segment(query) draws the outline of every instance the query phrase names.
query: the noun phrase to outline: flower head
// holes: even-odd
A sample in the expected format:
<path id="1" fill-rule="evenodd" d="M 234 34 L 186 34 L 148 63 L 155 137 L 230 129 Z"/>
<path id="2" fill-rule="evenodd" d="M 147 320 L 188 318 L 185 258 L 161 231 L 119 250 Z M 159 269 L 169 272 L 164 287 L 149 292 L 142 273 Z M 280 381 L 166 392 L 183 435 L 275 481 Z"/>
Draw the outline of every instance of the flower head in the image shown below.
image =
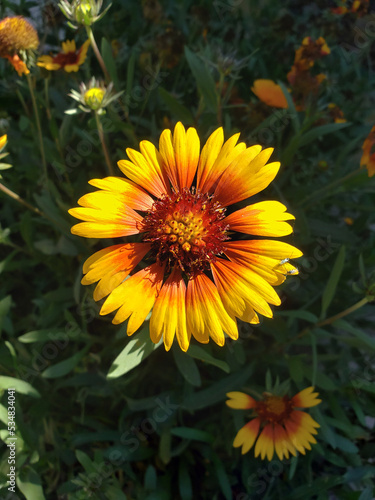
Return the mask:
<path id="1" fill-rule="evenodd" d="M 9 60 L 20 76 L 23 74 L 27 74 L 30 72 L 27 66 L 28 63 L 32 65 L 34 56 L 33 51 L 37 49 L 39 44 L 39 40 L 37 32 L 31 24 L 22 16 L 18 16 L 14 17 L 7 17 L 0 21 L 0 56 Z"/>
<path id="2" fill-rule="evenodd" d="M 67 72 L 77 72 L 80 66 L 84 63 L 90 43 L 90 40 L 86 40 L 79 50 L 76 49 L 76 44 L 74 40 L 62 42 L 62 52 L 61 52 L 54 56 L 46 55 L 41 56 L 38 60 L 37 65 L 45 68 L 50 71 L 54 71 L 63 68 Z"/>
<path id="3" fill-rule="evenodd" d="M 312 67 L 315 63 L 315 61 L 329 54 L 330 54 L 330 50 L 324 38 L 320 37 L 315 41 L 310 37 L 305 37 L 302 42 L 301 47 L 296 51 L 295 56 L 294 64 L 300 72 L 308 69 Z"/>
<path id="4" fill-rule="evenodd" d="M 70 2 L 67 0 L 60 0 L 59 6 L 64 15 L 71 21 L 75 22 L 79 25 L 89 26 L 103 18 L 103 17 L 112 5 L 110 3 L 107 8 L 101 13 L 100 12 L 103 4 L 103 0 L 74 0 Z M 78 26 L 73 25 L 72 23 L 68 23 L 71 27 L 76 29 Z"/>
<path id="5" fill-rule="evenodd" d="M 33 26 L 26 19 L 21 16 L 14 17 L 8 17 L 0 21 L 0 54 L 2 57 L 6 54 L 10 54 L 19 53 L 20 51 L 35 50 L 38 48 L 39 40 L 37 32 Z"/>
<path id="6" fill-rule="evenodd" d="M 367 14 L 369 6 L 369 0 L 356 0 L 352 1 L 352 5 L 350 6 L 347 5 L 347 0 L 341 0 L 341 5 L 335 8 L 331 8 L 331 12 L 335 14 L 341 15 L 348 14 L 355 14 L 359 17 L 363 16 L 363 15 Z"/>
<path id="7" fill-rule="evenodd" d="M 369 177 L 375 176 L 375 126 L 373 126 L 368 136 L 364 142 L 362 146 L 363 153 L 361 158 L 360 165 L 361 167 L 366 166 L 368 173 Z"/>
<path id="8" fill-rule="evenodd" d="M 99 114 L 105 113 L 105 107 L 109 105 L 114 100 L 118 98 L 123 92 L 112 94 L 113 83 L 110 83 L 106 88 L 103 82 L 98 81 L 93 77 L 87 86 L 84 82 L 80 84 L 80 93 L 73 89 L 69 95 L 71 97 L 75 100 L 80 103 L 79 109 L 85 112 L 95 111 Z M 75 109 L 71 109 L 66 111 L 67 114 L 74 114 L 79 111 Z"/>
<path id="9" fill-rule="evenodd" d="M 253 419 L 238 431 L 233 443 L 233 447 L 242 447 L 242 454 L 247 453 L 255 443 L 255 457 L 261 456 L 262 461 L 265 457 L 271 462 L 275 451 L 281 461 L 284 457 L 289 459 L 289 454 L 296 455 L 296 450 L 305 455 L 305 449 L 309 450 L 316 441 L 313 435 L 317 434 L 317 430 L 320 426 L 310 415 L 296 408 L 308 408 L 318 405 L 321 401 L 313 387 L 308 387 L 291 398 L 287 396 L 278 396 L 264 392 L 262 401 L 257 401 L 247 394 L 240 392 L 230 392 L 226 394 L 230 399 L 225 403 L 232 409 L 251 409 L 253 413 Z"/>
<path id="10" fill-rule="evenodd" d="M 254 81 L 253 87 L 251 89 L 254 94 L 263 102 L 269 106 L 279 108 L 287 108 L 288 104 L 285 96 L 280 86 L 271 80 L 265 79 L 259 79 Z"/>
<path id="11" fill-rule="evenodd" d="M 296 268 L 289 263 L 289 259 L 301 256 L 301 251 L 283 242 L 257 238 L 248 240 L 237 238 L 238 233 L 260 237 L 276 237 L 291 234 L 292 228 L 288 222 L 294 218 L 279 201 L 262 201 L 228 213 L 228 207 L 260 192 L 272 182 L 281 165 L 277 162 L 267 163 L 273 150 L 238 143 L 239 133 L 225 141 L 222 127 L 212 133 L 201 152 L 198 134 L 194 128 L 185 129 L 179 122 L 173 132 L 164 129 L 159 142 L 159 151 L 151 142 L 141 141 L 140 152 L 127 148 L 128 160 L 120 160 L 117 165 L 127 178 L 109 177 L 90 181 L 99 191 L 87 194 L 78 201 L 80 207 L 71 209 L 70 214 L 83 221 L 72 227 L 72 234 L 90 238 L 106 238 L 139 235 L 135 242 L 118 244 L 99 251 L 85 262 L 83 284 L 98 283 L 94 292 L 95 301 L 107 297 L 99 314 L 107 314 L 117 310 L 113 322 L 117 324 L 129 319 L 127 331 L 130 336 L 140 327 L 151 310 L 150 331 L 151 340 L 156 344 L 162 338 L 168 351 L 176 337 L 182 350 L 188 350 L 191 334 L 198 342 L 207 343 L 210 336 L 218 345 L 225 345 L 224 333 L 234 339 L 239 338 L 235 317 L 251 323 L 259 323 L 258 313 L 272 318 L 270 304 L 279 305 L 280 299 L 272 287 L 283 282 L 287 274 L 298 274 Z M 144 257 L 146 261 L 138 273 L 134 270 Z"/>

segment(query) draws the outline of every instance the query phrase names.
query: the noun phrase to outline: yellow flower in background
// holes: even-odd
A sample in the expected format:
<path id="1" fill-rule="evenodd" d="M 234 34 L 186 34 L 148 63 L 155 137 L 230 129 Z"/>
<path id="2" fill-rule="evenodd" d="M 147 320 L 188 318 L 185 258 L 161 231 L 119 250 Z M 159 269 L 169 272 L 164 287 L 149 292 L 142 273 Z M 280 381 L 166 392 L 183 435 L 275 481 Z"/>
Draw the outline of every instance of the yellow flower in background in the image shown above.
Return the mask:
<path id="1" fill-rule="evenodd" d="M 269 106 L 273 107 L 282 108 L 287 108 L 288 106 L 286 98 L 280 86 L 271 80 L 265 79 L 259 79 L 254 81 L 253 86 L 251 89 L 254 94 L 263 102 Z"/>
<path id="2" fill-rule="evenodd" d="M 287 243 L 257 238 L 286 236 L 293 231 L 288 221 L 295 219 L 279 201 L 262 201 L 228 213 L 228 207 L 259 193 L 271 183 L 281 166 L 278 162 L 267 163 L 272 153 L 273 148 L 263 149 L 259 145 L 248 147 L 242 142 L 237 144 L 239 133 L 225 141 L 222 127 L 212 133 L 201 151 L 197 131 L 177 123 L 173 135 L 169 129 L 162 131 L 158 150 L 151 142 L 141 141 L 140 152 L 127 148 L 129 160 L 120 160 L 117 165 L 127 178 L 110 177 L 88 181 L 100 190 L 87 194 L 78 200 L 80 207 L 69 210 L 71 215 L 83 221 L 72 227 L 73 234 L 89 238 L 119 238 L 138 234 L 137 242 L 117 244 L 96 252 L 84 263 L 82 284 L 87 285 L 98 282 L 94 292 L 94 300 L 106 299 L 100 311 L 102 315 L 118 310 L 112 322 L 118 324 L 128 319 L 127 334 L 131 335 L 142 325 L 151 310 L 150 331 L 151 340 L 156 344 L 163 338 L 166 351 L 171 348 L 175 335 L 182 350 L 188 350 L 191 334 L 198 342 L 207 343 L 210 337 L 219 345 L 224 345 L 226 334 L 233 339 L 238 339 L 236 317 L 250 323 L 259 323 L 258 313 L 268 317 L 274 316 L 269 304 L 280 305 L 281 301 L 273 287 L 282 283 L 288 274 L 298 274 L 297 269 L 289 263 L 289 259 L 301 256 L 302 252 Z M 238 233 L 254 236 L 258 239 L 238 239 Z M 136 266 L 145 258 L 142 269 L 135 273 Z"/>
<path id="3" fill-rule="evenodd" d="M 32 52 L 37 49 L 39 44 L 39 40 L 37 32 L 33 26 L 22 16 L 6 17 L 0 21 L 0 57 L 8 59 L 16 70 L 19 76 L 30 72 L 27 66 L 27 61 L 32 62 Z"/>
<path id="4" fill-rule="evenodd" d="M 360 165 L 361 167 L 365 166 L 367 168 L 369 177 L 375 176 L 375 126 L 373 126 L 368 136 L 364 142 L 362 146 L 363 153 L 361 158 Z"/>
<path id="5" fill-rule="evenodd" d="M 79 50 L 76 49 L 76 44 L 74 40 L 62 42 L 62 52 L 61 52 L 54 56 L 46 55 L 41 56 L 38 60 L 37 65 L 51 71 L 63 69 L 67 72 L 77 72 L 80 66 L 84 63 L 90 43 L 90 40 L 86 40 Z"/>
<path id="6" fill-rule="evenodd" d="M 6 134 L 0 137 L 0 153 L 2 150 L 5 146 L 7 142 L 7 136 Z"/>
<path id="7" fill-rule="evenodd" d="M 262 460 L 266 458 L 271 461 L 275 452 L 281 461 L 284 457 L 289 459 L 289 454 L 295 456 L 297 451 L 304 455 L 307 450 L 311 450 L 311 444 L 317 443 L 313 435 L 317 434 L 317 430 L 320 426 L 310 415 L 296 408 L 308 408 L 318 405 L 321 401 L 318 397 L 318 393 L 314 392 L 314 387 L 308 387 L 291 398 L 287 396 L 280 397 L 265 392 L 261 401 L 257 401 L 247 394 L 240 392 L 230 392 L 226 394 L 230 399 L 225 402 L 231 409 L 253 409 L 253 419 L 239 430 L 233 442 L 233 447 L 242 447 L 241 451 L 244 455 L 255 445 L 255 457 L 260 456 Z"/>

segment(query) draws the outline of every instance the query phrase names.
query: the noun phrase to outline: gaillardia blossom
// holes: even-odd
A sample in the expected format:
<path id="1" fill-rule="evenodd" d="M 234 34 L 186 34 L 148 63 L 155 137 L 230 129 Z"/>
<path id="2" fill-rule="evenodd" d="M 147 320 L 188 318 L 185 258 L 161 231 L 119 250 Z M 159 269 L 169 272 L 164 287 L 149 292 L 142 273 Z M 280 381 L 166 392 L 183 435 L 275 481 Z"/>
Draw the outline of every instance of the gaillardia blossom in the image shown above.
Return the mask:
<path id="1" fill-rule="evenodd" d="M 77 72 L 80 66 L 84 63 L 90 43 L 90 40 L 86 40 L 79 50 L 76 49 L 76 44 L 74 40 L 62 42 L 62 52 L 61 52 L 54 56 L 46 55 L 39 57 L 37 65 L 51 71 L 58 70 L 62 68 L 67 72 Z"/>
<path id="2" fill-rule="evenodd" d="M 279 305 L 280 299 L 272 287 L 283 282 L 286 274 L 296 274 L 297 270 L 289 263 L 289 259 L 301 256 L 301 252 L 287 243 L 262 239 L 258 236 L 276 237 L 290 234 L 293 228 L 286 222 L 294 218 L 280 202 L 262 201 L 234 211 L 229 206 L 256 194 L 267 187 L 277 174 L 280 166 L 279 162 L 267 163 L 273 150 L 256 145 L 247 148 L 244 143 L 237 143 L 240 134 L 235 134 L 225 142 L 222 127 L 213 132 L 200 153 L 200 142 L 195 128 L 186 129 L 178 122 L 173 133 L 167 129 L 160 135 L 159 150 L 149 141 L 141 141 L 140 152 L 131 149 L 126 150 L 129 160 L 121 160 L 117 164 L 127 179 L 112 177 L 90 180 L 90 184 L 100 189 L 79 199 L 80 207 L 71 209 L 69 214 L 84 221 L 72 227 L 73 234 L 90 238 L 108 238 L 139 235 L 137 241 L 110 246 L 94 254 L 84 263 L 82 284 L 88 285 L 99 281 L 94 292 L 95 301 L 107 297 L 99 314 L 107 314 L 117 310 L 113 323 L 118 324 L 129 318 L 127 330 L 129 336 L 140 327 L 151 310 L 150 337 L 155 344 L 163 337 L 165 348 L 169 351 L 175 335 L 182 350 L 188 350 L 191 334 L 200 343 L 207 343 L 210 336 L 218 345 L 224 345 L 225 334 L 235 340 L 238 336 L 236 317 L 251 323 L 259 323 L 257 312 L 272 318 L 270 304 Z M 146 257 L 145 267 L 137 272 L 135 268 Z M 239 233 L 257 236 L 253 239 L 243 240 Z"/>
<path id="3" fill-rule="evenodd" d="M 0 21 L 0 56 L 9 60 L 20 76 L 23 74 L 29 74 L 30 72 L 25 62 L 32 62 L 33 56 L 33 52 L 38 48 L 39 40 L 37 32 L 33 26 L 22 16 L 6 17 Z"/>
<path id="4" fill-rule="evenodd" d="M 308 387 L 291 398 L 278 396 L 266 393 L 261 401 L 257 401 L 247 394 L 240 392 L 230 392 L 226 394 L 230 399 L 225 403 L 232 409 L 253 409 L 253 419 L 238 431 L 233 443 L 234 447 L 242 447 L 242 454 L 247 453 L 258 439 L 255 445 L 255 458 L 260 455 L 262 460 L 266 457 L 270 462 L 275 452 L 281 461 L 284 456 L 289 459 L 289 453 L 295 456 L 297 450 L 304 455 L 306 449 L 311 451 L 311 444 L 316 443 L 314 436 L 320 426 L 310 415 L 295 408 L 308 408 L 318 405 L 321 401 L 318 397 L 319 393 L 313 392 L 315 387 Z"/>

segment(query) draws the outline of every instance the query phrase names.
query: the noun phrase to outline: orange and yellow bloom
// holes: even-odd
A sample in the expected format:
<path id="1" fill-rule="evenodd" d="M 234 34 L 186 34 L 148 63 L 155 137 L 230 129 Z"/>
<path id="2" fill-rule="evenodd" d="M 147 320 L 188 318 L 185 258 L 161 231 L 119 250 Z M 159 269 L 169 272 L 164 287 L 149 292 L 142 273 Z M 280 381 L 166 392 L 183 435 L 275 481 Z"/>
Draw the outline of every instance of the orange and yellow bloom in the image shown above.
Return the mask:
<path id="1" fill-rule="evenodd" d="M 251 89 L 254 94 L 263 102 L 269 106 L 279 108 L 287 108 L 288 106 L 286 98 L 280 86 L 271 80 L 265 79 L 259 79 L 254 81 L 253 86 Z"/>
<path id="2" fill-rule="evenodd" d="M 0 21 L 0 56 L 9 60 L 20 76 L 23 74 L 29 74 L 29 70 L 25 62 L 32 52 L 38 48 L 39 40 L 37 32 L 31 24 L 22 16 L 6 17 Z"/>
<path id="3" fill-rule="evenodd" d="M 84 63 L 90 43 L 90 40 L 86 40 L 79 50 L 76 49 L 76 44 L 74 40 L 62 42 L 62 52 L 61 52 L 54 56 L 46 55 L 39 57 L 37 65 L 51 71 L 63 69 L 67 72 L 77 72 L 80 66 Z"/>
<path id="4" fill-rule="evenodd" d="M 279 459 L 288 458 L 290 454 L 295 456 L 297 451 L 305 455 L 305 450 L 311 450 L 311 444 L 317 443 L 314 436 L 320 426 L 311 416 L 298 408 L 308 408 L 318 405 L 321 401 L 313 387 L 308 387 L 291 398 L 284 396 L 283 397 L 264 392 L 262 401 L 257 401 L 247 394 L 240 392 L 230 392 L 226 395 L 231 398 L 225 402 L 231 409 L 250 409 L 254 412 L 252 420 L 239 430 L 233 442 L 233 447 L 242 447 L 241 451 L 244 455 L 255 445 L 255 457 L 260 456 L 262 460 L 266 458 L 271 461 L 275 452 Z"/>
<path id="5" fill-rule="evenodd" d="M 362 146 L 363 153 L 361 158 L 360 165 L 361 167 L 365 166 L 367 168 L 369 177 L 375 176 L 375 126 L 373 126 L 368 136 L 364 142 Z"/>
<path id="6" fill-rule="evenodd" d="M 141 141 L 140 152 L 127 148 L 128 160 L 119 160 L 118 165 L 126 178 L 110 177 L 88 181 L 100 190 L 87 194 L 78 200 L 80 207 L 71 209 L 70 214 L 83 221 L 72 227 L 72 234 L 90 238 L 120 238 L 133 235 L 133 242 L 114 245 L 95 253 L 84 263 L 82 285 L 97 283 L 94 293 L 94 300 L 106 299 L 99 314 L 107 314 L 117 310 L 113 323 L 117 324 L 129 319 L 127 333 L 131 336 L 142 324 L 151 310 L 150 331 L 151 340 L 156 344 L 163 338 L 165 348 L 169 350 L 176 336 L 182 350 L 187 351 L 192 335 L 198 342 L 207 343 L 210 337 L 219 345 L 224 345 L 226 334 L 233 339 L 238 339 L 236 318 L 252 323 L 259 323 L 258 313 L 268 317 L 273 315 L 270 304 L 279 306 L 281 302 L 273 287 L 282 283 L 288 274 L 297 274 L 297 269 L 288 261 L 303 254 L 288 243 L 258 238 L 286 236 L 293 231 L 289 221 L 295 219 L 279 201 L 261 201 L 236 211 L 227 208 L 258 193 L 271 183 L 280 168 L 280 162 L 267 163 L 273 151 L 257 145 L 248 147 L 243 142 L 237 143 L 240 134 L 235 134 L 225 142 L 222 127 L 213 132 L 201 151 L 197 131 L 178 123 L 173 132 L 164 129 L 159 142 L 159 151 L 151 142 Z M 239 234 L 256 236 L 256 239 L 242 239 Z M 135 270 L 143 258 L 145 262 L 140 271 Z"/>

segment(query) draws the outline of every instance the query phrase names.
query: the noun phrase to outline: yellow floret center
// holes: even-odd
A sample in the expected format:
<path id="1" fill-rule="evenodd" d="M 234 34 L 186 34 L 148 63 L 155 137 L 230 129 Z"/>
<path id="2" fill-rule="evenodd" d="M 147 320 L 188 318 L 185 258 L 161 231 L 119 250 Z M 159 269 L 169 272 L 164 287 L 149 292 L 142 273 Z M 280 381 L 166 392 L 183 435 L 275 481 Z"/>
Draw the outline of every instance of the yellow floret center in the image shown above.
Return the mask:
<path id="1" fill-rule="evenodd" d="M 88 90 L 87 90 L 84 95 L 84 100 L 87 105 L 92 109 L 94 110 L 98 109 L 101 105 L 104 97 L 105 92 L 103 89 L 99 88 L 92 88 Z"/>
<path id="2" fill-rule="evenodd" d="M 265 402 L 268 411 L 275 414 L 275 415 L 279 415 L 283 413 L 286 409 L 286 405 L 283 399 L 279 397 L 274 396 L 270 396 Z"/>
<path id="3" fill-rule="evenodd" d="M 166 224 L 164 226 L 161 230 L 167 235 L 170 242 L 173 243 L 178 243 L 184 251 L 190 252 L 192 245 L 199 247 L 205 246 L 205 242 L 202 238 L 208 233 L 204 226 L 202 218 L 192 212 L 182 214 L 176 210 L 172 215 L 167 216 Z"/>

